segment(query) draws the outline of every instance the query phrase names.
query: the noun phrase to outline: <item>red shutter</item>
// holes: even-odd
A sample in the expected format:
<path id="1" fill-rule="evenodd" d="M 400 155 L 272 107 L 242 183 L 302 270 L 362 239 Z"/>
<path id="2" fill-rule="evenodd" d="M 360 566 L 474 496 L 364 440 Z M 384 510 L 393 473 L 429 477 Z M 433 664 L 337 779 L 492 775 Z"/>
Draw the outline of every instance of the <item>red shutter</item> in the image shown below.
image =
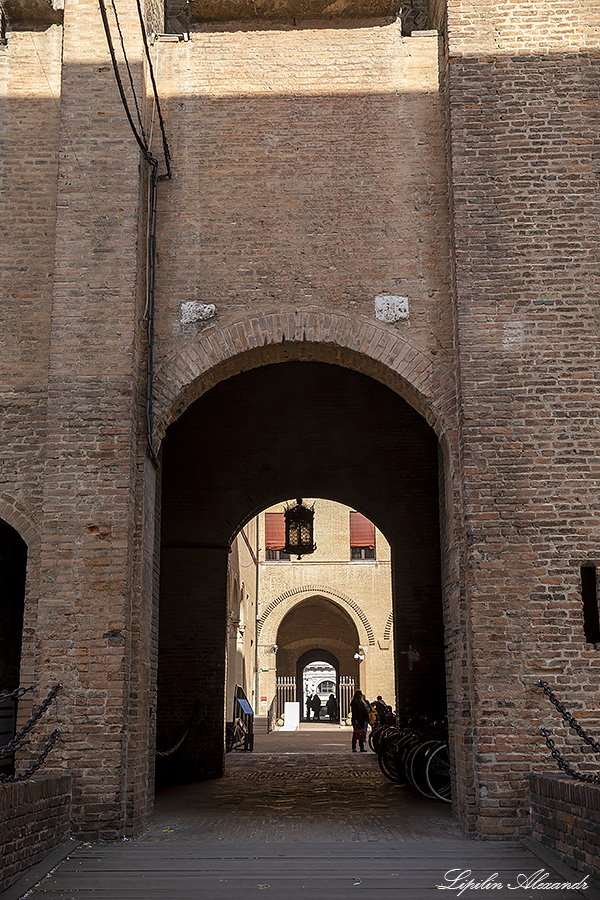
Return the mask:
<path id="1" fill-rule="evenodd" d="M 266 533 L 265 546 L 267 550 L 282 550 L 285 546 L 285 522 L 284 513 L 265 513 L 265 529 Z"/>
<path id="2" fill-rule="evenodd" d="M 359 512 L 350 512 L 350 547 L 362 547 L 375 548 L 375 528 L 374 524 Z"/>

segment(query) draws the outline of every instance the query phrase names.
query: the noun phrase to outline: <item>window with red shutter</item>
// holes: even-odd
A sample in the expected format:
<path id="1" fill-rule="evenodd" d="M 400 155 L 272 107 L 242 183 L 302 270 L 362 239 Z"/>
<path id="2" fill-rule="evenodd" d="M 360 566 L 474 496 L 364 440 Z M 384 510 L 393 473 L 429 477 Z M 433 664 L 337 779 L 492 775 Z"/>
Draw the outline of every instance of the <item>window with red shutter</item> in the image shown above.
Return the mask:
<path id="1" fill-rule="evenodd" d="M 290 555 L 284 552 L 285 540 L 285 522 L 284 513 L 272 513 L 265 513 L 265 543 L 266 559 L 271 561 L 282 560 L 290 560 Z"/>
<path id="2" fill-rule="evenodd" d="M 371 521 L 359 512 L 350 512 L 350 541 L 351 559 L 375 559 L 375 526 Z"/>

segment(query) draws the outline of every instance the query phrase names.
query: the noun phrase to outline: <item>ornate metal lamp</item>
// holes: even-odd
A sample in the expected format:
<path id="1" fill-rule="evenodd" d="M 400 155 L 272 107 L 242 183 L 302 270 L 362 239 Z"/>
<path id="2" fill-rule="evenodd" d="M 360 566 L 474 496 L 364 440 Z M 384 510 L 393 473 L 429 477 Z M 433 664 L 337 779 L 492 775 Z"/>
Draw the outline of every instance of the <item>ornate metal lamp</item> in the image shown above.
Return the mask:
<path id="1" fill-rule="evenodd" d="M 302 499 L 297 499 L 295 506 L 287 506 L 284 513 L 285 519 L 285 552 L 291 555 L 297 555 L 298 559 L 317 550 L 313 532 L 314 506 L 310 507 L 303 505 Z"/>

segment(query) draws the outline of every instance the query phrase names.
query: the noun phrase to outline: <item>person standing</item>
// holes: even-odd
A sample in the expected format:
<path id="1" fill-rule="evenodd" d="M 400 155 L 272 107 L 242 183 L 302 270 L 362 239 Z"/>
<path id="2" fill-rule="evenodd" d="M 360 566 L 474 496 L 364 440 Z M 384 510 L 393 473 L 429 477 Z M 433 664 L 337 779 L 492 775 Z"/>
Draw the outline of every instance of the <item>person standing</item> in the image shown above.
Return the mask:
<path id="1" fill-rule="evenodd" d="M 306 718 L 309 722 L 310 721 L 311 715 L 310 716 L 312 705 L 312 696 L 311 694 L 307 694 L 306 701 Z"/>
<path id="2" fill-rule="evenodd" d="M 388 712 L 387 706 L 384 702 L 381 695 L 378 695 L 374 705 L 378 718 L 380 725 L 385 725 Z"/>
<path id="3" fill-rule="evenodd" d="M 327 711 L 329 718 L 331 722 L 337 721 L 338 717 L 338 707 L 337 700 L 333 694 L 331 694 L 326 704 Z"/>
<path id="4" fill-rule="evenodd" d="M 369 711 L 364 701 L 363 695 L 360 690 L 356 690 L 350 705 L 351 709 L 352 735 L 352 752 L 356 752 L 356 744 L 359 743 L 360 752 L 367 752 L 364 744 L 366 737 L 369 718 Z"/>
<path id="5" fill-rule="evenodd" d="M 320 716 L 321 704 L 321 700 L 317 693 L 315 693 L 312 698 L 311 705 L 314 715 L 314 719 L 319 721 Z"/>

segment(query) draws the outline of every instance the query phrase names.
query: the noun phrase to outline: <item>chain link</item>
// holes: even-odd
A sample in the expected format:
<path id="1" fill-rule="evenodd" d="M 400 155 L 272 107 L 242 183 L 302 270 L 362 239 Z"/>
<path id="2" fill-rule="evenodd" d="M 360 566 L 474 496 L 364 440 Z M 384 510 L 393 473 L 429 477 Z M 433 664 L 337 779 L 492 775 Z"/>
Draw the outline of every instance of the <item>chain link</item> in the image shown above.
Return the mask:
<path id="1" fill-rule="evenodd" d="M 45 762 L 46 758 L 57 741 L 60 735 L 60 729 L 56 728 L 50 735 L 37 759 L 32 763 L 26 771 L 18 774 L 10 775 L 0 774 L 0 783 L 11 783 L 23 781 L 31 777 L 38 768 Z"/>
<path id="2" fill-rule="evenodd" d="M 49 706 L 56 697 L 62 686 L 59 682 L 51 690 L 39 708 L 33 712 L 32 716 L 9 743 L 0 748 L 0 758 L 10 755 L 19 745 L 25 736 L 30 732 Z"/>
<path id="3" fill-rule="evenodd" d="M 542 688 L 544 693 L 559 712 L 564 720 L 569 726 L 586 744 L 592 748 L 594 752 L 600 754 L 600 742 L 596 741 L 588 735 L 577 721 L 565 708 L 560 702 L 546 681 L 540 679 L 537 684 Z"/>
<path id="4" fill-rule="evenodd" d="M 558 767 L 573 778 L 583 781 L 596 784 L 600 784 L 600 775 L 583 773 L 578 772 L 571 767 L 564 759 L 555 744 L 548 729 L 543 726 L 540 729 L 541 734 L 545 737 L 546 744 L 552 756 L 557 763 Z"/>
<path id="5" fill-rule="evenodd" d="M 16 699 L 21 696 L 28 692 L 33 690 L 33 685 L 25 688 L 18 688 L 9 693 L 5 692 L 4 691 L 0 692 L 0 704 L 10 699 Z"/>
<path id="6" fill-rule="evenodd" d="M 156 755 L 162 757 L 167 757 L 173 754 L 183 743 L 187 737 L 193 724 L 195 723 L 198 715 L 198 702 L 196 701 L 187 727 L 184 733 L 180 739 L 172 748 L 167 751 L 160 751 L 156 748 Z"/>
<path id="7" fill-rule="evenodd" d="M 583 729 L 577 721 L 566 709 L 554 693 L 546 681 L 539 679 L 538 684 L 545 694 L 561 715 L 563 719 L 574 732 L 596 753 L 600 753 L 600 743 L 591 738 Z M 575 779 L 589 783 L 600 784 L 600 774 L 581 773 L 572 768 L 567 762 L 556 746 L 550 731 L 543 726 L 539 729 L 545 739 L 546 745 L 559 768 L 571 777 Z"/>

